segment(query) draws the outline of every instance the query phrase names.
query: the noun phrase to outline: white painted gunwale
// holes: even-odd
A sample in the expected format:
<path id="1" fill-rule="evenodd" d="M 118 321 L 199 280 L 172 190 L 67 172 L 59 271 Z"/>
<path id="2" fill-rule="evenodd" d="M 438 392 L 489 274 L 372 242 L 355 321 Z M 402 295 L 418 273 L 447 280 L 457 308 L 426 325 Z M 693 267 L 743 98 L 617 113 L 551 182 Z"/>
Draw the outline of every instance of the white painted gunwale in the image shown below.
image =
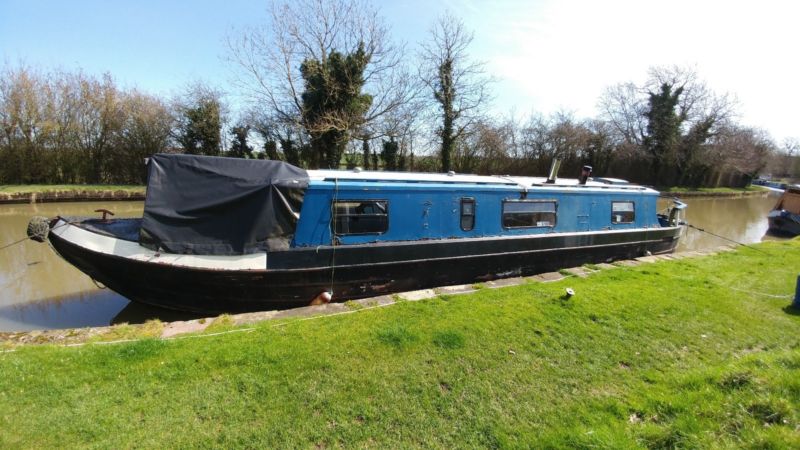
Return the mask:
<path id="1" fill-rule="evenodd" d="M 267 254 L 264 252 L 246 255 L 227 256 L 207 255 L 182 255 L 160 252 L 156 252 L 141 246 L 137 243 L 93 232 L 59 219 L 58 223 L 52 228 L 50 232 L 73 244 L 95 252 L 143 262 L 201 269 L 226 270 L 238 271 L 245 270 L 265 270 L 267 266 Z"/>
<path id="2" fill-rule="evenodd" d="M 199 269 L 232 271 L 267 270 L 267 256 L 265 252 L 247 255 L 224 256 L 204 255 L 180 255 L 153 251 L 141 246 L 137 243 L 108 236 L 93 232 L 72 224 L 60 218 L 50 232 L 73 244 L 91 251 L 141 262 Z M 541 239 L 562 236 L 575 236 L 595 234 L 599 231 L 587 231 L 583 232 L 549 233 L 528 235 L 498 236 L 492 238 L 497 240 L 514 239 Z M 377 245 L 411 245 L 420 244 L 420 241 L 393 241 L 374 244 L 355 244 L 347 247 L 356 247 L 360 248 Z M 663 228 L 645 228 L 605 230 L 601 233 L 615 234 L 659 230 Z M 481 241 L 487 237 L 479 238 L 463 238 L 467 241 Z M 429 244 L 440 243 L 444 240 L 432 240 L 423 242 Z"/>

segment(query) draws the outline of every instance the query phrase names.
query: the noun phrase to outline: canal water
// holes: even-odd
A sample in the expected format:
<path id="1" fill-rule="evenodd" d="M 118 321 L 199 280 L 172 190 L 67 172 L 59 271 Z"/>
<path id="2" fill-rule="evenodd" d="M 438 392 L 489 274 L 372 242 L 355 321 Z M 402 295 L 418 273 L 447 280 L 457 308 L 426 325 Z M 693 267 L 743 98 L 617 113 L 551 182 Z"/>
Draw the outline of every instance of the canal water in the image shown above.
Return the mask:
<path id="1" fill-rule="evenodd" d="M 700 198 L 683 200 L 688 206 L 685 211 L 684 221 L 694 226 L 741 243 L 754 243 L 772 239 L 781 239 L 767 234 L 768 226 L 766 215 L 777 203 L 780 193 L 772 193 L 768 196 L 764 197 L 732 198 Z M 687 228 L 679 243 L 677 251 L 687 251 L 709 249 L 733 243 L 698 230 Z M 672 204 L 667 200 L 662 200 L 658 203 L 662 209 Z"/>
<path id="2" fill-rule="evenodd" d="M 195 316 L 132 303 L 115 292 L 97 287 L 93 281 L 58 257 L 48 245 L 27 240 L 19 244 L 0 250 L 0 331 L 11 331 L 98 326 L 120 323 L 140 323 L 153 318 L 164 321 L 189 319 Z M 685 220 L 693 225 L 740 242 L 752 243 L 771 238 L 766 235 L 767 228 L 766 215 L 778 197 L 768 197 L 729 199 L 689 199 Z M 119 217 L 141 217 L 143 202 L 86 202 L 13 205 L 0 205 L 0 247 L 23 238 L 29 218 L 36 215 L 50 217 L 58 215 L 89 216 L 99 215 L 94 210 L 101 208 L 111 209 Z M 730 243 L 697 230 L 687 229 L 679 246 L 679 251 L 713 248 Z M 666 200 L 661 203 L 662 208 L 669 204 Z"/>

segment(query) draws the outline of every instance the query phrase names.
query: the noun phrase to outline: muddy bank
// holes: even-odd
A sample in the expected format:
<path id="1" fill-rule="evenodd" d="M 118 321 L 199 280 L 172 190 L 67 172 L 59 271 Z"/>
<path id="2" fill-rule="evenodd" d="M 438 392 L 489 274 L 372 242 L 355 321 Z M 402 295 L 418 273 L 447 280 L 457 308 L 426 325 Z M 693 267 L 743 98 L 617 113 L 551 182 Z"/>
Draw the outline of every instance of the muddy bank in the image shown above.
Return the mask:
<path id="1" fill-rule="evenodd" d="M 661 195 L 666 197 L 689 198 L 734 198 L 757 197 L 766 197 L 770 194 L 770 190 L 765 190 L 761 191 L 753 191 L 731 192 L 714 192 L 692 191 L 661 192 Z"/>
<path id="2" fill-rule="evenodd" d="M 144 188 L 140 191 L 112 190 L 59 190 L 39 192 L 0 193 L 0 204 L 14 204 L 37 203 L 62 202 L 106 201 L 140 201 L 145 199 L 145 191 Z"/>

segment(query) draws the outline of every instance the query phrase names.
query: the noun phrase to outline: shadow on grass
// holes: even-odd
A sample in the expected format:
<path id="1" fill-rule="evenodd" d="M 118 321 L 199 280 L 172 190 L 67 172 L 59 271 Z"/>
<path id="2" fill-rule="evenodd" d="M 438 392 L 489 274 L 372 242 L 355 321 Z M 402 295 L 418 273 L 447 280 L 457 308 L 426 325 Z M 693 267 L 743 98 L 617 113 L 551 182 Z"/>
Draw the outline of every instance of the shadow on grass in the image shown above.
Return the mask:
<path id="1" fill-rule="evenodd" d="M 793 303 L 783 308 L 782 308 L 785 313 L 790 315 L 799 316 L 800 316 L 800 306 L 798 306 Z"/>

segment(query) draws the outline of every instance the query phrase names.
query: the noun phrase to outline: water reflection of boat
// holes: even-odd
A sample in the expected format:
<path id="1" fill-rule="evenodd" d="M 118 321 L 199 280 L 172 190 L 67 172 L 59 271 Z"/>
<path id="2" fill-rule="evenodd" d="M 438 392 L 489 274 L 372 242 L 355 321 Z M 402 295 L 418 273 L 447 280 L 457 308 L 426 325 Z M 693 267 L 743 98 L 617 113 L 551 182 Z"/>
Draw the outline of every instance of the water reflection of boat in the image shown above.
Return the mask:
<path id="1" fill-rule="evenodd" d="M 656 213 L 658 191 L 612 179 L 589 179 L 591 168 L 586 168 L 580 179 L 558 179 L 554 169 L 548 178 L 318 170 L 309 172 L 281 162 L 175 155 L 157 155 L 150 159 L 145 211 L 141 219 L 95 219 L 59 217 L 49 222 L 49 239 L 56 251 L 86 274 L 132 300 L 169 308 L 203 312 L 240 311 L 309 304 L 313 300 L 346 300 L 408 290 L 531 274 L 579 265 L 674 251 L 683 228 L 679 224 L 680 204 L 663 216 Z"/>
<path id="2" fill-rule="evenodd" d="M 106 290 L 91 290 L 57 297 L 41 299 L 37 301 L 5 305 L 0 305 L 0 323 L 2 331 L 15 331 L 100 326 L 109 325 L 109 318 L 119 313 L 129 301 L 114 292 Z"/>
<path id="3" fill-rule="evenodd" d="M 768 213 L 769 228 L 771 232 L 786 234 L 794 236 L 800 234 L 800 186 L 792 185 L 794 186 L 787 186 L 783 194 L 773 209 Z"/>
<path id="4" fill-rule="evenodd" d="M 110 319 L 109 324 L 113 325 L 129 323 L 130 324 L 136 324 L 145 323 L 146 321 L 156 319 L 165 322 L 183 321 L 201 318 L 204 316 L 199 314 L 171 309 L 165 309 L 150 305 L 137 302 L 127 302 L 129 303 Z"/>

